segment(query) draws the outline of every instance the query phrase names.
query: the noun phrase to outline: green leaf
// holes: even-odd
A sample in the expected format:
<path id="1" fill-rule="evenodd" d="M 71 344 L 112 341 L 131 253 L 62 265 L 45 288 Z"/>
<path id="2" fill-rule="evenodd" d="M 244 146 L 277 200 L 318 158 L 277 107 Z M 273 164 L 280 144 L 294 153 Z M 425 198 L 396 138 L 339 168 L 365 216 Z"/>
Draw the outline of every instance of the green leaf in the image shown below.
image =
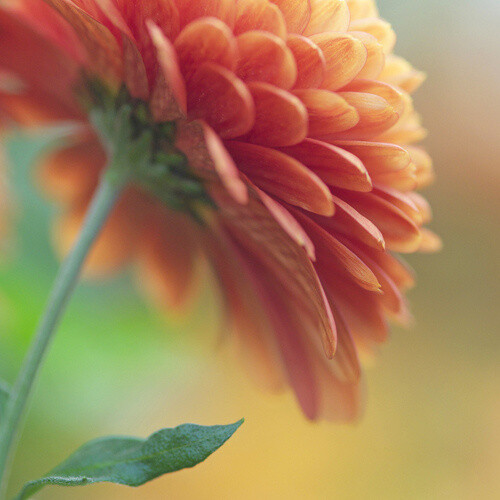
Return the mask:
<path id="1" fill-rule="evenodd" d="M 233 424 L 207 427 L 191 424 L 185 424 L 175 428 L 160 430 L 146 439 L 130 437 L 107 437 L 91 441 L 80 448 L 65 461 L 42 478 L 27 483 L 16 500 L 27 499 L 46 485 L 77 486 L 105 482 L 137 487 L 164 474 L 195 466 L 204 460 L 225 443 L 242 424 L 243 419 Z"/>
<path id="2" fill-rule="evenodd" d="M 0 423 L 3 419 L 3 417 L 7 404 L 9 398 L 11 393 L 10 388 L 6 383 L 1 380 L 0 381 Z"/>

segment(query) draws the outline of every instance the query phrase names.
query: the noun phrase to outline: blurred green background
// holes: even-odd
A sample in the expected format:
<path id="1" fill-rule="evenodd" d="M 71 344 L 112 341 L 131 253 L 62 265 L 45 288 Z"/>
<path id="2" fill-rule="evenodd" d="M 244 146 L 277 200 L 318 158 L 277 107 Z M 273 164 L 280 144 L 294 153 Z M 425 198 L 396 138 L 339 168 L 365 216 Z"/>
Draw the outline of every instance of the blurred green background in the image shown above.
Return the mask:
<path id="1" fill-rule="evenodd" d="M 271 396 L 258 392 L 246 378 L 234 357 L 217 345 L 214 305 L 208 296 L 187 323 L 161 316 L 136 293 L 129 275 L 101 284 L 82 284 L 75 295 L 43 371 L 16 460 L 12 492 L 25 480 L 38 477 L 90 438 L 110 434 L 147 435 L 158 428 L 190 421 L 202 424 L 227 423 L 246 416 L 246 424 L 220 451 L 196 468 L 165 477 L 137 491 L 111 485 L 69 489 L 46 488 L 40 499 L 195 499 L 256 499 L 273 498 L 306 499 L 500 499 L 500 240 L 498 232 L 500 208 L 499 122 L 500 54 L 498 27 L 500 4 L 497 0 L 419 0 L 379 0 L 381 14 L 392 23 L 398 35 L 397 52 L 428 73 L 429 79 L 415 98 L 431 134 L 426 144 L 435 161 L 438 182 L 426 192 L 436 213 L 433 228 L 442 236 L 446 247 L 439 255 L 413 256 L 409 259 L 418 272 L 418 286 L 410 295 L 417 324 L 408 331 L 396 329 L 374 366 L 368 370 L 369 399 L 366 417 L 357 425 L 310 424 L 303 419 L 290 395 Z M 50 246 L 49 221 L 55 209 L 42 200 L 33 185 L 32 161 L 47 144 L 47 138 L 18 136 L 9 142 L 15 223 L 0 270 L 0 376 L 12 382 L 41 311 L 58 265 Z"/>

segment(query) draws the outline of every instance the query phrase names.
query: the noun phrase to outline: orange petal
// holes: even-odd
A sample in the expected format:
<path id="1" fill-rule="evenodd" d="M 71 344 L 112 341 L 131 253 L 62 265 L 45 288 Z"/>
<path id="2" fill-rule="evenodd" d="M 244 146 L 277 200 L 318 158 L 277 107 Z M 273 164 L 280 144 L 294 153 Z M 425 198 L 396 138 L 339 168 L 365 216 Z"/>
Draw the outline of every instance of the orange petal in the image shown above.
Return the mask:
<path id="1" fill-rule="evenodd" d="M 359 19 L 373 17 L 378 17 L 379 15 L 375 0 L 346 0 L 350 11 L 352 21 Z"/>
<path id="2" fill-rule="evenodd" d="M 426 228 L 421 228 L 422 239 L 420 245 L 418 249 L 419 252 L 428 253 L 432 253 L 440 251 L 442 249 L 443 245 L 441 238 L 433 232 Z"/>
<path id="3" fill-rule="evenodd" d="M 153 22 L 148 22 L 147 25 L 150 32 L 151 38 L 156 48 L 160 71 L 157 76 L 150 103 L 153 116 L 158 121 L 169 121 L 185 117 L 187 112 L 186 93 L 185 85 L 179 69 L 175 49 L 159 28 Z"/>
<path id="4" fill-rule="evenodd" d="M 311 6 L 311 16 L 308 24 L 304 32 L 305 37 L 320 33 L 331 32 L 346 32 L 349 26 L 350 18 L 349 10 L 345 0 L 310 0 Z"/>
<path id="5" fill-rule="evenodd" d="M 204 246 L 209 259 L 215 271 L 215 277 L 220 284 L 225 308 L 225 318 L 224 333 L 233 333 L 238 342 L 242 357 L 242 361 L 252 377 L 260 386 L 275 392 L 283 389 L 285 382 L 285 377 L 280 363 L 275 362 L 280 358 L 279 349 L 275 341 L 269 319 L 259 299 L 252 281 L 252 275 L 241 271 L 247 270 L 246 260 L 240 253 L 227 235 L 223 231 L 212 225 L 210 231 L 206 231 L 201 234 L 205 242 Z"/>
<path id="6" fill-rule="evenodd" d="M 352 422 L 358 420 L 361 416 L 365 406 L 364 387 L 364 381 L 360 378 L 361 371 L 357 354 L 357 348 L 345 322 L 340 318 L 339 314 L 335 314 L 335 320 L 337 324 L 338 340 L 337 350 L 334 358 L 330 361 L 320 357 L 316 349 L 309 354 L 314 368 L 318 395 L 319 405 L 317 418 L 323 418 L 328 421 L 343 422 Z M 314 346 L 307 344 L 308 351 L 312 351 Z M 335 304 L 330 300 L 333 309 Z"/>
<path id="7" fill-rule="evenodd" d="M 247 82 L 255 81 L 264 82 L 286 89 L 290 89 L 294 84 L 297 78 L 297 68 L 293 54 L 282 39 L 269 33 L 258 31 L 251 31 L 238 36 L 237 40 L 240 56 L 236 72 L 239 77 Z"/>
<path id="8" fill-rule="evenodd" d="M 405 145 L 421 141 L 426 137 L 427 131 L 422 127 L 420 116 L 414 112 L 410 112 L 399 120 L 396 125 L 378 136 L 377 139 L 382 142 L 390 142 Z"/>
<path id="9" fill-rule="evenodd" d="M 88 56 L 88 62 L 92 69 L 104 79 L 112 83 L 117 84 L 122 80 L 122 57 L 121 50 L 115 38 L 108 28 L 92 17 L 86 12 L 75 4 L 67 0 L 45 0 L 48 4 L 61 14 L 61 16 L 67 20 L 77 34 L 79 39 L 87 50 Z"/>
<path id="10" fill-rule="evenodd" d="M 421 236 L 419 228 L 405 213 L 393 204 L 386 200 L 372 193 L 358 193 L 343 191 L 337 195 L 351 205 L 359 212 L 374 223 L 383 235 L 388 248 L 395 251 L 403 253 L 408 253 L 416 251 L 420 244 Z"/>
<path id="11" fill-rule="evenodd" d="M 299 222 L 305 229 L 314 244 L 316 251 L 316 265 L 321 275 L 333 266 L 333 268 L 342 270 L 348 276 L 356 283 L 364 289 L 371 291 L 378 291 L 381 287 L 375 275 L 371 270 L 355 253 L 350 250 L 335 237 L 320 226 L 309 217 L 301 213 L 293 211 Z"/>
<path id="12" fill-rule="evenodd" d="M 117 8 L 137 45 L 144 62 L 150 81 L 153 82 L 155 78 L 157 69 L 157 62 L 156 51 L 148 29 L 148 23 L 154 23 L 161 31 L 164 36 L 172 42 L 178 34 L 180 30 L 180 26 L 179 13 L 175 4 L 175 0 L 160 0 L 144 2 L 134 2 L 132 3 L 127 0 L 114 0 L 114 4 Z M 104 10 L 109 18 L 110 12 L 110 1 L 106 0 Z M 102 4 L 104 0 L 97 0 Z M 126 30 L 124 34 L 128 34 Z"/>
<path id="13" fill-rule="evenodd" d="M 337 329 L 337 348 L 334 359 L 335 363 L 330 369 L 334 372 L 339 379 L 349 383 L 358 383 L 361 377 L 361 367 L 354 341 L 345 321 L 342 316 L 341 312 L 331 300 L 330 302 Z"/>
<path id="14" fill-rule="evenodd" d="M 73 86 L 78 77 L 78 66 L 44 36 L 41 35 L 23 22 L 13 13 L 6 12 L 5 9 L 0 9 L 0 31 L 2 40 L 0 44 L 0 58 L 2 71 L 12 73 L 16 78 L 21 80 L 22 86 L 26 88 L 24 95 L 8 93 L 3 99 L 2 107 L 6 101 L 12 101 L 14 111 L 19 103 L 27 111 L 31 108 L 37 108 L 41 119 L 43 116 L 67 119 L 72 119 L 80 115 L 79 108 L 76 104 L 73 93 Z M 23 109 L 22 115 L 28 118 Z M 10 110 L 2 109 L 10 114 Z"/>
<path id="15" fill-rule="evenodd" d="M 432 159 L 425 150 L 419 147 L 409 146 L 407 148 L 412 160 L 413 164 L 415 165 L 416 171 L 417 184 L 419 188 L 425 187 L 433 182 L 434 178 L 433 164 Z"/>
<path id="16" fill-rule="evenodd" d="M 378 228 L 368 219 L 355 210 L 352 206 L 333 194 L 336 211 L 334 217 L 326 218 L 316 218 L 317 222 L 325 229 L 329 232 L 338 232 L 352 238 L 356 239 L 369 246 L 381 250 L 385 250 L 385 242 L 382 234 Z"/>
<path id="17" fill-rule="evenodd" d="M 237 168 L 229 154 L 215 132 L 205 123 L 201 121 L 193 121 L 189 123 L 183 122 L 177 122 L 176 145 L 186 156 L 190 167 L 203 179 L 209 182 L 220 181 L 232 198 L 242 205 L 248 201 L 247 188 L 241 179 Z M 209 183 L 206 188 L 210 189 Z"/>
<path id="18" fill-rule="evenodd" d="M 326 293 L 331 297 L 334 305 L 341 313 L 350 332 L 353 336 L 358 349 L 368 349 L 372 348 L 374 343 L 378 344 L 387 340 L 388 332 L 388 328 L 380 299 L 381 294 L 368 291 L 362 288 L 357 284 L 349 280 L 342 279 L 342 276 L 331 272 L 326 273 L 319 270 L 322 282 L 324 284 Z"/>
<path id="19" fill-rule="evenodd" d="M 294 93 L 303 103 L 307 110 L 309 118 L 309 136 L 316 138 L 326 137 L 352 128 L 358 123 L 359 119 L 358 113 L 354 107 L 349 105 L 346 100 L 341 97 L 336 93 L 322 89 L 305 89 L 293 91 Z"/>
<path id="20" fill-rule="evenodd" d="M 328 33 L 321 33 L 311 37 L 312 41 L 318 45 L 323 52 L 326 60 L 327 68 L 325 78 L 321 86 L 332 91 L 342 88 L 354 79 L 364 67 L 367 59 L 367 51 L 362 41 L 348 34 Z"/>
<path id="21" fill-rule="evenodd" d="M 294 241 L 306 250 L 307 254 L 311 260 L 315 261 L 315 250 L 311 240 L 303 228 L 291 214 L 282 204 L 276 201 L 260 189 L 256 188 L 259 196 L 262 202 L 273 216 L 278 223 Z"/>
<path id="22" fill-rule="evenodd" d="M 58 12 L 49 3 L 42 0 L 20 0 L 15 2 L 9 2 L 10 6 L 4 2 L 4 15 L 8 11 L 23 23 L 27 23 L 39 33 L 43 35 L 45 42 L 49 41 L 68 54 L 71 59 L 79 64 L 84 64 L 86 57 L 86 49 L 81 43 L 74 30 Z M 7 43 L 7 37 L 4 35 L 2 43 Z"/>
<path id="23" fill-rule="evenodd" d="M 340 139 L 364 139 L 375 136 L 391 128 L 398 120 L 399 116 L 392 106 L 383 98 L 372 94 L 357 92 L 340 92 L 339 95 L 351 106 L 356 110 L 359 116 L 359 121 L 356 126 L 351 129 L 336 135 Z"/>
<path id="24" fill-rule="evenodd" d="M 356 141 L 335 141 L 334 144 L 357 156 L 363 163 L 370 174 L 393 172 L 404 169 L 409 166 L 411 159 L 409 153 L 404 149 L 397 145 L 384 143 Z"/>
<path id="25" fill-rule="evenodd" d="M 358 92 L 376 95 L 385 99 L 397 114 L 401 116 L 405 111 L 409 96 L 393 86 L 386 83 L 374 80 L 362 79 L 356 79 L 345 87 L 343 90 L 349 92 Z"/>
<path id="26" fill-rule="evenodd" d="M 245 84 L 230 71 L 223 67 L 212 63 L 203 63 L 189 81 L 187 86 L 188 94 L 188 114 L 191 119 L 202 118 L 224 139 L 234 138 L 249 132 L 255 123 L 255 109 L 252 97 Z"/>
<path id="27" fill-rule="evenodd" d="M 269 283 L 261 293 L 267 307 L 274 326 L 274 333 L 281 348 L 281 356 L 290 384 L 293 389 L 298 402 L 305 416 L 311 420 L 318 418 L 319 414 L 319 398 L 317 386 L 314 374 L 314 367 L 311 362 L 304 345 L 306 341 L 301 334 L 291 334 L 291 332 L 301 332 L 300 320 L 296 318 L 298 312 L 290 310 L 290 306 L 280 295 L 279 288 L 272 293 L 273 287 Z"/>
<path id="28" fill-rule="evenodd" d="M 283 148 L 282 151 L 301 162 L 318 175 L 326 184 L 352 190 L 365 191 L 370 191 L 372 188 L 371 180 L 365 168 L 362 163 L 357 157 L 338 147 L 319 141 L 312 139 L 307 139 L 301 143 L 287 148 Z"/>
<path id="29" fill-rule="evenodd" d="M 388 252 L 382 252 L 372 248 L 366 247 L 362 247 L 363 252 L 369 256 L 371 260 L 375 261 L 384 271 L 396 285 L 399 289 L 404 290 L 411 288 L 415 285 L 415 274 L 408 264 L 398 258 L 394 255 Z"/>
<path id="30" fill-rule="evenodd" d="M 405 298 L 396 285 L 382 267 L 380 266 L 365 253 L 357 247 L 353 246 L 352 245 L 351 250 L 355 251 L 370 268 L 374 273 L 381 286 L 382 295 L 380 297 L 380 301 L 389 312 L 402 324 L 407 325 L 411 318 Z"/>
<path id="31" fill-rule="evenodd" d="M 147 100 L 149 97 L 149 83 L 145 64 L 136 44 L 133 40 L 123 33 L 122 42 L 124 66 L 124 79 L 126 86 L 129 91 L 131 96 L 137 99 Z"/>
<path id="32" fill-rule="evenodd" d="M 138 240 L 137 236 L 141 225 L 141 203 L 144 204 L 144 199 L 139 195 L 130 191 L 123 195 L 113 210 L 91 250 L 84 269 L 87 276 L 98 277 L 114 273 L 131 259 L 134 254 L 135 244 Z M 87 210 L 86 203 L 72 208 L 71 212 L 64 215 L 60 218 L 55 227 L 54 234 L 55 245 L 61 255 L 65 255 L 70 251 L 80 232 Z"/>
<path id="33" fill-rule="evenodd" d="M 190 233 L 191 221 L 184 215 L 175 214 L 165 210 L 159 210 L 148 215 L 147 224 L 141 233 L 138 251 L 139 272 L 137 274 L 138 281 L 162 308 L 177 309 L 183 308 L 192 296 L 195 261 L 195 248 L 192 234 Z"/>
<path id="34" fill-rule="evenodd" d="M 316 44 L 309 39 L 300 35 L 290 35 L 287 40 L 287 45 L 294 55 L 298 72 L 295 84 L 295 88 L 301 89 L 308 88 L 316 88 L 320 86 L 324 79 L 326 68 L 326 61 L 322 51 Z"/>
<path id="35" fill-rule="evenodd" d="M 186 26 L 175 40 L 174 45 L 182 72 L 185 78 L 189 79 L 201 63 L 205 62 L 210 62 L 218 64 L 231 70 L 235 70 L 237 55 L 237 45 L 230 29 L 220 20 L 213 18 L 203 18 L 194 21 Z"/>
<path id="36" fill-rule="evenodd" d="M 311 8 L 309 0 L 270 0 L 280 8 L 286 21 L 289 33 L 294 33 L 301 34 L 308 23 L 311 15 Z"/>
<path id="37" fill-rule="evenodd" d="M 381 80 L 396 86 L 409 93 L 413 93 L 424 82 L 426 77 L 425 73 L 416 70 L 403 58 L 391 54 L 386 57 L 386 63 L 382 72 L 379 76 Z"/>
<path id="38" fill-rule="evenodd" d="M 354 31 L 349 33 L 349 34 L 362 42 L 367 50 L 367 57 L 365 65 L 358 74 L 356 78 L 371 79 L 375 79 L 379 77 L 384 67 L 386 60 L 382 44 L 373 36 L 367 33 Z"/>
<path id="39" fill-rule="evenodd" d="M 266 192 L 280 198 L 288 203 L 322 215 L 332 215 L 334 210 L 330 192 L 324 183 L 312 172 L 299 162 L 277 150 L 247 143 L 228 141 L 226 146 L 239 169 L 245 173 L 255 184 Z"/>
<path id="40" fill-rule="evenodd" d="M 297 144 L 306 138 L 308 127 L 308 117 L 307 110 L 299 99 L 286 91 L 265 83 L 253 82 L 248 87 L 253 97 L 256 108 L 256 121 L 254 127 L 247 136 L 247 140 L 263 145 L 276 147 Z"/>
<path id="41" fill-rule="evenodd" d="M 233 32 L 237 35 L 252 30 L 260 30 L 268 32 L 278 36 L 281 38 L 286 38 L 287 30 L 284 18 L 279 8 L 268 0 L 238 0 L 236 7 L 236 20 Z"/>
<path id="42" fill-rule="evenodd" d="M 432 210 L 430 205 L 424 197 L 418 193 L 414 192 L 410 192 L 405 195 L 410 198 L 417 207 L 420 213 L 422 219 L 422 223 L 429 223 L 432 219 Z"/>
<path id="43" fill-rule="evenodd" d="M 218 213 L 225 227 L 238 244 L 249 256 L 246 261 L 250 265 L 261 264 L 264 271 L 262 278 L 269 280 L 264 289 L 271 290 L 278 287 L 279 293 L 269 294 L 276 297 L 287 297 L 285 303 L 298 314 L 294 319 L 298 322 L 297 326 L 304 330 L 304 325 L 321 339 L 326 354 L 331 357 L 335 351 L 336 337 L 333 317 L 322 287 L 314 268 L 305 251 L 284 232 L 260 200 L 250 193 L 249 204 L 232 206 L 224 205 Z"/>
<path id="44" fill-rule="evenodd" d="M 396 36 L 390 24 L 386 21 L 377 17 L 371 17 L 352 21 L 350 25 L 350 30 L 355 31 L 362 31 L 370 34 L 376 38 L 383 47 L 385 54 L 389 54 L 393 50 L 396 40 Z"/>
<path id="45" fill-rule="evenodd" d="M 408 192 L 416 189 L 418 186 L 415 164 L 411 163 L 405 168 L 394 172 L 376 173 L 372 174 L 372 179 L 375 183 L 397 189 L 403 192 Z"/>
<path id="46" fill-rule="evenodd" d="M 418 225 L 422 225 L 423 222 L 420 210 L 409 196 L 395 189 L 389 187 L 385 187 L 375 184 L 373 192 L 379 197 L 388 201 L 405 213 L 409 217 Z"/>
<path id="47" fill-rule="evenodd" d="M 85 140 L 71 146 L 56 150 L 43 159 L 37 174 L 37 178 L 44 192 L 58 202 L 71 205 L 78 204 L 90 197 L 98 182 L 100 173 L 106 162 L 106 155 L 97 140 Z"/>
<path id="48" fill-rule="evenodd" d="M 196 19 L 204 17 L 214 17 L 219 19 L 232 28 L 234 27 L 236 12 L 236 2 L 233 0 L 208 0 L 204 1 L 182 0 L 175 0 L 180 16 L 181 28 Z"/>

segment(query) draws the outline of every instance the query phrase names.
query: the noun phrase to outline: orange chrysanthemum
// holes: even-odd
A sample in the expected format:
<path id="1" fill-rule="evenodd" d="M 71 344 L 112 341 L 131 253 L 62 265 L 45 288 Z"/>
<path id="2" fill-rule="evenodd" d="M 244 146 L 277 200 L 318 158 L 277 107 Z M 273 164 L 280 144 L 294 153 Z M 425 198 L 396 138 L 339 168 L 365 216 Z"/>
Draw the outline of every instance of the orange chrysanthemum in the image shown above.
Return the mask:
<path id="1" fill-rule="evenodd" d="M 57 226 L 57 243 L 66 250 L 74 238 L 105 162 L 105 153 L 87 121 L 87 110 L 75 96 L 75 88 L 103 86 L 115 97 L 125 89 L 130 102 L 145 104 L 155 123 L 173 123 L 175 153 L 186 160 L 186 168 L 210 202 L 193 201 L 185 186 L 173 205 L 157 190 L 132 185 L 122 197 L 93 252 L 90 268 L 105 273 L 133 260 L 139 264 L 140 276 L 164 303 L 180 307 L 192 292 L 196 261 L 203 255 L 213 268 L 224 298 L 226 323 L 240 341 L 244 357 L 253 373 L 275 389 L 290 384 L 307 418 L 354 419 L 360 412 L 361 375 L 358 354 L 386 340 L 388 317 L 405 322 L 409 315 L 402 292 L 413 284 L 413 274 L 392 252 L 432 251 L 439 245 L 436 237 L 422 226 L 431 219 L 427 202 L 413 191 L 432 180 L 431 160 L 425 152 L 411 144 L 423 138 L 424 132 L 409 95 L 422 81 L 424 76 L 391 52 L 396 38 L 389 24 L 379 18 L 373 0 L 21 0 L 0 11 L 0 66 L 24 81 L 25 93 L 0 95 L 0 104 L 15 120 L 78 120 L 84 126 L 71 145 L 49 157 L 39 176 L 45 191 L 64 205 L 65 213 Z"/>

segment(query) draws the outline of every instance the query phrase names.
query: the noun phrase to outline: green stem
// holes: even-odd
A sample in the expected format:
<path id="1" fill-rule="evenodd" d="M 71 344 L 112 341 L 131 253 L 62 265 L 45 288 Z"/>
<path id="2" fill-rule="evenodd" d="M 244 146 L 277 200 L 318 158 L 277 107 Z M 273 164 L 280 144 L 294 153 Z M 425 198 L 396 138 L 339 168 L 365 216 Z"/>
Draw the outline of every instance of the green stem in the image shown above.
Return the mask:
<path id="1" fill-rule="evenodd" d="M 22 420 L 23 415 L 33 388 L 36 378 L 66 306 L 75 287 L 85 259 L 111 211 L 125 184 L 127 179 L 120 179 L 115 170 L 110 165 L 102 176 L 100 184 L 91 203 L 78 239 L 72 250 L 61 266 L 53 287 L 48 303 L 17 380 L 13 388 L 12 395 L 8 403 L 0 432 L 0 500 L 5 498 L 7 484 L 7 476 Z"/>

